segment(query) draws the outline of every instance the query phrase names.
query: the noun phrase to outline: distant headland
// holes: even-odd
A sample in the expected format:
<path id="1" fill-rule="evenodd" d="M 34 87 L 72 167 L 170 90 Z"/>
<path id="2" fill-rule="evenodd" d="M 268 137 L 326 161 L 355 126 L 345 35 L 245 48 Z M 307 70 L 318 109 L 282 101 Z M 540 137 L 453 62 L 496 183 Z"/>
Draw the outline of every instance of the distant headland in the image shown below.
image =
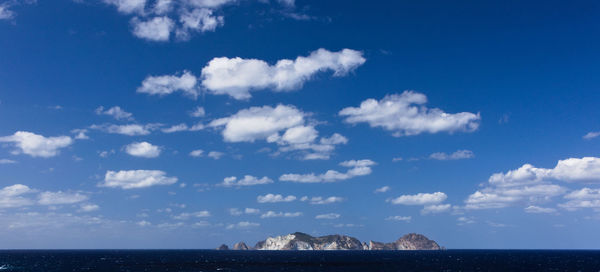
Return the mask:
<path id="1" fill-rule="evenodd" d="M 407 234 L 393 242 L 387 243 L 371 241 L 366 242 L 362 242 L 353 237 L 338 234 L 316 237 L 300 232 L 296 232 L 291 234 L 273 237 L 268 237 L 266 240 L 260 241 L 253 247 L 248 246 L 243 242 L 237 243 L 231 248 L 224 244 L 218 247 L 217 250 L 311 250 L 439 250 L 443 249 L 434 241 L 429 239 L 424 235 L 413 233 Z"/>

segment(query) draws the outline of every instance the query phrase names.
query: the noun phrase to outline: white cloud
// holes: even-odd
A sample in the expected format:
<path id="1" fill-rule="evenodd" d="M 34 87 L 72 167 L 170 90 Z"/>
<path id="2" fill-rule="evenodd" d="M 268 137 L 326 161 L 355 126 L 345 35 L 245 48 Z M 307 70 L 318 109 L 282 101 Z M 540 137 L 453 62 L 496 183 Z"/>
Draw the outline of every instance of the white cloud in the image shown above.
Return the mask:
<path id="1" fill-rule="evenodd" d="M 579 190 L 575 190 L 564 196 L 564 198 L 569 200 L 568 202 L 559 204 L 559 207 L 572 211 L 584 208 L 600 209 L 600 189 L 592 189 L 587 187 Z"/>
<path id="2" fill-rule="evenodd" d="M 252 107 L 248 109 L 241 110 L 237 113 L 229 117 L 217 119 L 211 122 L 208 126 L 215 127 L 224 127 L 222 134 L 225 141 L 230 142 L 253 142 L 257 140 L 265 140 L 269 137 L 275 135 L 280 131 L 303 125 L 305 113 L 292 106 L 279 105 L 274 108 L 269 106 L 257 107 Z"/>
<path id="3" fill-rule="evenodd" d="M 284 105 L 279 105 L 274 108 L 270 106 L 256 107 L 240 110 L 235 114 L 225 118 L 220 118 L 212 121 L 208 126 L 218 128 L 223 128 L 222 133 L 223 139 L 227 142 L 254 142 L 257 140 L 265 140 L 270 143 L 275 143 L 280 147 L 278 152 L 283 152 L 300 151 L 304 153 L 303 159 L 328 159 L 331 152 L 335 149 L 335 145 L 344 144 L 348 141 L 345 137 L 339 134 L 335 133 L 329 138 L 323 137 L 317 141 L 318 133 L 312 125 L 307 125 L 305 118 L 308 114 L 301 111 L 294 106 Z"/>
<path id="4" fill-rule="evenodd" d="M 131 24 L 133 28 L 133 33 L 136 37 L 144 39 L 151 41 L 168 41 L 171 33 L 174 27 L 174 23 L 169 17 L 164 16 L 162 17 L 155 17 L 151 19 L 144 21 L 135 16 L 131 21 Z"/>
<path id="5" fill-rule="evenodd" d="M 53 157 L 59 154 L 59 150 L 72 144 L 73 142 L 72 138 L 68 136 L 48 137 L 25 131 L 18 131 L 10 136 L 0 137 L 0 142 L 6 142 L 13 143 L 17 149 L 12 152 L 14 154 L 24 153 L 33 157 L 41 157 L 46 158 Z"/>
<path id="6" fill-rule="evenodd" d="M 188 131 L 189 129 L 187 125 L 183 123 L 180 124 L 171 126 L 171 127 L 161 129 L 162 132 L 167 133 L 171 133 L 183 131 Z"/>
<path id="7" fill-rule="evenodd" d="M 590 132 L 583 136 L 583 139 L 589 140 L 597 137 L 600 136 L 600 131 L 596 131 L 598 132 Z"/>
<path id="8" fill-rule="evenodd" d="M 531 205 L 524 209 L 526 213 L 556 213 L 556 209 L 552 208 L 547 208 Z"/>
<path id="9" fill-rule="evenodd" d="M 16 161 L 8 159 L 0 159 L 0 164 L 12 164 L 17 163 Z"/>
<path id="10" fill-rule="evenodd" d="M 187 220 L 191 218 L 197 218 L 210 217 L 211 215 L 212 214 L 208 211 L 204 210 L 202 211 L 201 211 L 190 213 L 181 213 L 178 215 L 173 215 L 172 217 L 177 220 Z"/>
<path id="11" fill-rule="evenodd" d="M 119 125 L 111 124 L 105 124 L 101 125 L 94 125 L 90 126 L 91 129 L 95 129 L 103 131 L 107 133 L 125 135 L 130 136 L 134 136 L 147 135 L 158 128 L 161 124 L 147 124 L 145 125 L 135 124 Z"/>
<path id="12" fill-rule="evenodd" d="M 255 208 L 245 208 L 243 211 L 237 208 L 231 208 L 230 210 L 229 208 L 229 213 L 234 216 L 238 216 L 244 214 L 256 214 L 260 213 L 260 210 Z"/>
<path id="13" fill-rule="evenodd" d="M 203 155 L 204 151 L 200 149 L 196 149 L 198 150 L 194 150 L 189 153 L 190 156 L 195 157 L 201 157 Z"/>
<path id="14" fill-rule="evenodd" d="M 447 199 L 447 195 L 442 192 L 436 192 L 434 193 L 419 193 L 415 195 L 403 195 L 399 197 L 389 200 L 392 204 L 409 205 L 431 205 L 440 203 Z"/>
<path id="15" fill-rule="evenodd" d="M 138 221 L 136 224 L 141 227 L 145 227 L 153 225 L 151 224 L 152 223 L 144 220 L 143 220 L 142 221 Z"/>
<path id="16" fill-rule="evenodd" d="M 307 201 L 311 204 L 320 205 L 326 204 L 330 204 L 344 201 L 344 198 L 335 196 L 326 197 L 326 198 L 318 196 L 319 197 L 314 197 L 310 198 L 306 196 L 305 196 L 300 199 L 302 201 Z"/>
<path id="17" fill-rule="evenodd" d="M 249 175 L 245 175 L 243 178 L 238 180 L 235 176 L 225 178 L 223 182 L 218 185 L 220 185 L 226 187 L 235 187 L 248 186 L 261 185 L 273 183 L 273 180 L 265 176 L 266 177 L 259 178 Z"/>
<path id="18" fill-rule="evenodd" d="M 205 109 L 202 107 L 199 106 L 194 109 L 194 110 L 189 113 L 191 117 L 204 117 L 206 114 Z"/>
<path id="19" fill-rule="evenodd" d="M 143 13 L 146 3 L 147 0 L 103 0 L 105 3 L 116 6 L 119 12 L 127 14 L 132 13 Z"/>
<path id="20" fill-rule="evenodd" d="M 428 205 L 424 207 L 421 211 L 422 214 L 426 214 L 441 213 L 446 212 L 450 210 L 451 206 L 450 204 L 440 204 L 438 205 Z"/>
<path id="21" fill-rule="evenodd" d="M 583 158 L 571 158 L 563 160 L 559 160 L 555 167 L 550 169 L 546 168 L 537 168 L 530 164 L 525 164 L 519 168 L 505 173 L 495 173 L 489 178 L 487 187 L 474 193 L 465 201 L 467 209 L 478 209 L 501 208 L 515 204 L 525 202 L 529 206 L 537 202 L 550 200 L 553 197 L 564 194 L 567 188 L 551 183 L 554 181 L 587 183 L 600 183 L 600 158 L 590 157 Z M 572 202 L 571 205 L 577 205 L 577 203 Z"/>
<path id="22" fill-rule="evenodd" d="M 94 112 L 98 115 L 105 115 L 110 116 L 117 120 L 133 120 L 133 114 L 125 111 L 118 106 L 114 106 L 106 110 L 105 111 L 104 107 L 100 106 Z"/>
<path id="23" fill-rule="evenodd" d="M 449 154 L 443 152 L 439 152 L 431 154 L 429 157 L 430 159 L 441 160 L 452 160 L 469 159 L 474 157 L 475 156 L 473 152 L 469 150 L 458 150 L 453 153 Z"/>
<path id="24" fill-rule="evenodd" d="M 55 205 L 72 204 L 82 202 L 88 200 L 88 196 L 78 193 L 70 193 L 59 191 L 57 192 L 43 192 L 39 194 L 39 198 L 38 203 L 42 205 Z"/>
<path id="25" fill-rule="evenodd" d="M 368 175 L 372 172 L 371 167 L 375 162 L 368 160 L 360 160 L 358 161 L 353 160 L 340 163 L 341 166 L 350 167 L 352 168 L 343 173 L 333 170 L 329 170 L 322 174 L 317 175 L 313 173 L 307 174 L 284 174 L 278 179 L 281 181 L 285 181 L 303 183 L 310 183 L 333 182 L 349 179 L 354 177 Z"/>
<path id="26" fill-rule="evenodd" d="M 34 192 L 36 191 L 25 185 L 19 184 L 8 186 L 0 189 L 0 208 L 12 208 L 25 206 L 32 205 L 33 201 L 29 199 L 24 197 L 23 195 Z"/>
<path id="27" fill-rule="evenodd" d="M 210 158 L 215 159 L 213 160 L 217 160 L 219 159 L 225 155 L 225 153 L 217 151 L 210 151 L 207 156 Z"/>
<path id="28" fill-rule="evenodd" d="M 217 16 L 213 15 L 214 11 L 210 9 L 206 8 L 199 8 L 191 10 L 183 10 L 180 14 L 179 22 L 181 23 L 181 27 L 176 30 L 176 37 L 180 40 L 189 40 L 192 31 L 198 32 L 215 31 L 217 27 L 224 25 L 224 20 L 223 16 Z"/>
<path id="29" fill-rule="evenodd" d="M 74 129 L 70 132 L 76 134 L 74 137 L 74 139 L 81 140 L 90 139 L 88 138 L 90 137 L 85 134 L 89 131 L 86 129 Z"/>
<path id="30" fill-rule="evenodd" d="M 100 207 L 98 205 L 94 204 L 82 204 L 80 207 L 79 212 L 90 212 L 95 211 L 100 209 Z"/>
<path id="31" fill-rule="evenodd" d="M 176 183 L 178 179 L 175 177 L 167 177 L 165 171 L 155 170 L 122 170 L 117 172 L 113 171 L 106 171 L 104 182 L 99 184 L 100 187 L 106 187 L 126 189 L 131 189 L 144 188 L 159 185 L 170 185 Z"/>
<path id="32" fill-rule="evenodd" d="M 392 221 L 398 221 L 409 222 L 413 219 L 412 218 L 411 216 L 390 216 L 385 219 L 385 220 Z"/>
<path id="33" fill-rule="evenodd" d="M 226 226 L 226 229 L 244 229 L 258 227 L 261 225 L 258 223 L 251 222 L 245 221 L 241 221 L 243 222 L 239 222 L 236 224 L 230 224 Z"/>
<path id="34" fill-rule="evenodd" d="M 388 192 L 391 188 L 388 186 L 385 186 L 378 188 L 373 192 L 376 193 L 383 193 Z"/>
<path id="35" fill-rule="evenodd" d="M 336 213 L 329 213 L 327 214 L 322 214 L 315 216 L 315 219 L 324 219 L 331 220 L 340 218 L 341 215 Z"/>
<path id="36" fill-rule="evenodd" d="M 8 20 L 14 18 L 14 12 L 9 9 L 10 7 L 9 3 L 7 2 L 0 4 L 0 20 Z"/>
<path id="37" fill-rule="evenodd" d="M 284 217 L 289 218 L 302 216 L 302 212 L 280 212 L 268 211 L 260 216 L 260 218 L 267 218 Z"/>
<path id="38" fill-rule="evenodd" d="M 395 137 L 417 135 L 423 133 L 432 133 L 447 132 L 451 133 L 459 131 L 468 132 L 476 131 L 479 126 L 480 115 L 468 112 L 454 113 L 447 113 L 437 108 L 428 108 L 424 105 L 427 103 L 427 98 L 424 94 L 412 91 L 406 91 L 401 94 L 386 95 L 382 100 L 368 99 L 362 102 L 359 108 L 349 107 L 343 109 L 339 112 L 340 116 L 346 117 L 345 122 L 352 124 L 364 122 L 368 123 L 372 127 L 381 127 L 386 130 L 393 132 Z"/>
<path id="39" fill-rule="evenodd" d="M 161 152 L 161 148 L 160 147 L 147 142 L 135 142 L 126 146 L 125 149 L 126 153 L 132 156 L 148 158 L 155 158 L 159 156 Z"/>
<path id="40" fill-rule="evenodd" d="M 245 208 L 244 213 L 247 214 L 257 214 L 261 211 L 259 209 L 253 208 Z"/>
<path id="41" fill-rule="evenodd" d="M 196 86 L 197 82 L 197 78 L 188 71 L 184 71 L 180 76 L 174 75 L 153 76 L 149 76 L 144 79 L 141 86 L 137 90 L 138 93 L 145 93 L 151 95 L 157 95 L 162 96 L 174 93 L 174 92 L 179 91 L 190 97 L 195 98 L 197 97 L 199 92 Z"/>
<path id="42" fill-rule="evenodd" d="M 296 197 L 292 195 L 289 195 L 285 197 L 280 194 L 273 194 L 269 193 L 269 194 L 262 196 L 264 195 L 259 195 L 257 198 L 257 202 L 260 203 L 272 203 L 287 202 L 291 202 L 296 200 Z"/>
<path id="43" fill-rule="evenodd" d="M 456 224 L 460 225 L 464 225 L 471 224 L 475 223 L 475 221 L 473 217 L 463 217 L 465 216 L 457 218 L 458 223 Z"/>
<path id="44" fill-rule="evenodd" d="M 308 80 L 319 72 L 333 71 L 335 76 L 343 76 L 364 63 L 365 59 L 360 51 L 346 49 L 336 52 L 332 52 L 325 49 L 314 50 L 308 57 L 298 57 L 294 60 L 284 59 L 280 60 L 274 65 L 270 65 L 264 60 L 220 57 L 212 59 L 202 70 L 202 86 L 214 94 L 226 94 L 235 99 L 247 99 L 251 97 L 250 91 L 264 89 L 271 89 L 277 92 L 288 91 L 300 88 Z"/>

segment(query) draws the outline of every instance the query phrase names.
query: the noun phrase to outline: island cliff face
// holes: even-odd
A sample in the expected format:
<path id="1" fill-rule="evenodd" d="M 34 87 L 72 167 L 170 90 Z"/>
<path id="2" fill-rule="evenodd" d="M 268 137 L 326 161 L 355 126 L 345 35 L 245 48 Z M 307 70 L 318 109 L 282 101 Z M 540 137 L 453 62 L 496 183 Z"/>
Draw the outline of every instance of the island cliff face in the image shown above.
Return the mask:
<path id="1" fill-rule="evenodd" d="M 327 250 L 441 250 L 440 246 L 434 241 L 420 234 L 411 233 L 403 236 L 394 242 L 386 243 L 371 241 L 362 243 L 357 239 L 353 237 L 342 235 L 331 235 L 316 237 L 300 232 L 274 237 L 270 237 L 263 241 L 258 242 L 253 249 L 248 247 L 245 243 L 241 242 L 234 245 L 233 250 Z"/>

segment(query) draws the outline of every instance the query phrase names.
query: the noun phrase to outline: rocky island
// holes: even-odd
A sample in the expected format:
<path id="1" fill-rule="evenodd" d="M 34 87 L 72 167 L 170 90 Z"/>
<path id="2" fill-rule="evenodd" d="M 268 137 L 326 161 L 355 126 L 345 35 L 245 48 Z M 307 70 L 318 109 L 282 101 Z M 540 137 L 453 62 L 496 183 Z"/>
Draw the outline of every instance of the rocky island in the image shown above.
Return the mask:
<path id="1" fill-rule="evenodd" d="M 300 232 L 296 232 L 291 234 L 273 237 L 268 237 L 266 240 L 260 241 L 253 247 L 249 247 L 243 242 L 236 243 L 232 249 L 235 250 L 438 250 L 443 249 L 434 241 L 429 239 L 423 235 L 414 233 L 407 234 L 395 241 L 389 243 L 375 242 L 377 241 L 362 242 L 353 237 L 338 234 L 316 237 Z M 227 250 L 230 248 L 226 245 L 221 245 L 217 250 Z"/>

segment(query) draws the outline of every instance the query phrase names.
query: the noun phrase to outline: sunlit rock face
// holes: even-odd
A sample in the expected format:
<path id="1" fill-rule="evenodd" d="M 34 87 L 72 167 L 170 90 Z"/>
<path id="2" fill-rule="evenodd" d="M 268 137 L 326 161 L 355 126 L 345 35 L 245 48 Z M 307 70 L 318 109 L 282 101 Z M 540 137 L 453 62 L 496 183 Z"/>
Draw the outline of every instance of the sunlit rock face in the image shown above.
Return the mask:
<path id="1" fill-rule="evenodd" d="M 249 250 L 253 249 L 249 247 L 243 242 L 239 242 L 235 244 L 234 245 L 232 249 L 235 250 Z"/>
<path id="2" fill-rule="evenodd" d="M 440 246 L 434 241 L 420 234 L 411 233 L 403 236 L 394 242 L 386 243 L 371 241 L 362 243 L 357 239 L 353 237 L 342 235 L 331 235 L 316 237 L 300 232 L 274 237 L 269 237 L 265 240 L 257 243 L 254 248 L 248 247 L 245 243 L 241 242 L 234 245 L 232 249 L 237 250 L 250 250 L 254 249 L 259 250 L 441 250 Z"/>
<path id="3" fill-rule="evenodd" d="M 390 243 L 384 243 L 372 241 L 369 241 L 369 243 L 363 243 L 363 249 L 368 250 L 441 250 L 440 246 L 434 241 L 429 239 L 423 235 L 419 234 L 411 233 L 403 236 L 394 242 Z"/>
<path id="4" fill-rule="evenodd" d="M 363 248 L 361 242 L 355 238 L 342 235 L 331 235 L 318 237 L 314 237 L 304 233 L 297 232 L 286 236 L 269 237 L 264 241 L 258 242 L 255 248 L 261 250 L 360 250 Z"/>

